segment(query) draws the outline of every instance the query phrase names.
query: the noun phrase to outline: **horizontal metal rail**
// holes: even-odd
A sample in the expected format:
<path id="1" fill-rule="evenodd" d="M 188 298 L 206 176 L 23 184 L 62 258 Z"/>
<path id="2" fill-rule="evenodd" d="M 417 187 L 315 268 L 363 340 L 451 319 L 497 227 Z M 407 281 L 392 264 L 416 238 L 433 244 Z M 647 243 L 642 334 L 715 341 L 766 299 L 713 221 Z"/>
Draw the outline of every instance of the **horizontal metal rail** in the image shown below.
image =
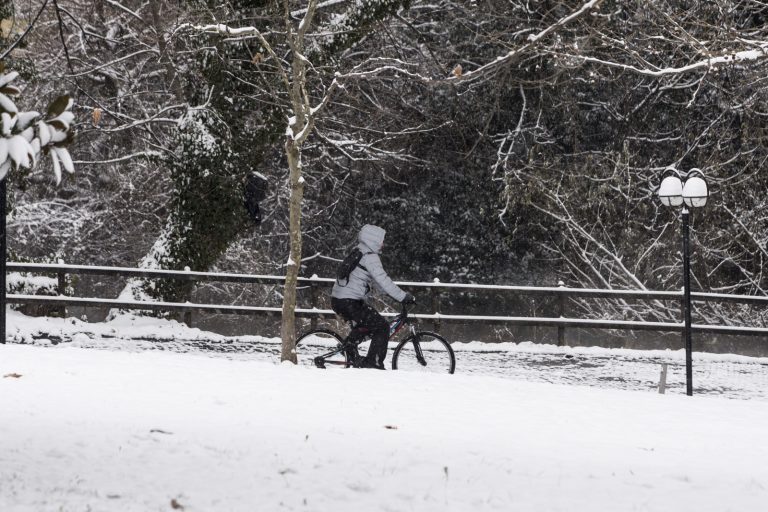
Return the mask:
<path id="1" fill-rule="evenodd" d="M 223 314 L 256 315 L 260 314 L 273 315 L 282 315 L 282 309 L 278 307 L 265 307 L 187 303 L 165 302 L 152 302 L 131 300 L 54 296 L 46 296 L 15 294 L 7 294 L 6 299 L 9 304 L 29 304 L 59 306 L 75 306 L 86 307 L 90 306 L 123 309 L 155 311 L 177 311 L 181 312 L 194 311 Z M 329 310 L 307 309 L 296 308 L 296 316 L 300 317 L 321 316 L 335 316 L 334 312 Z"/>
<path id="2" fill-rule="evenodd" d="M 67 274 L 84 275 L 96 275 L 115 276 L 131 278 L 167 279 L 201 281 L 268 284 L 281 283 L 285 281 L 285 276 L 250 275 L 246 274 L 220 273 L 150 269 L 143 269 L 124 267 L 90 266 L 80 265 L 54 264 L 15 263 L 10 262 L 6 265 L 8 271 L 39 273 L 58 273 L 63 272 Z"/>
<path id="3" fill-rule="evenodd" d="M 241 306 L 164 302 L 150 302 L 129 300 L 70 297 L 62 296 L 45 296 L 14 294 L 8 294 L 7 302 L 13 304 L 43 304 L 53 306 L 93 306 L 139 310 L 188 312 L 193 311 L 220 314 L 253 315 L 265 315 L 280 316 L 283 310 L 278 307 Z M 568 327 L 606 329 L 666 331 L 671 332 L 682 332 L 684 327 L 683 323 L 601 320 L 590 319 L 534 317 L 490 316 L 429 314 L 413 314 L 411 317 L 423 320 L 439 321 L 443 323 L 465 323 L 480 322 L 486 324 L 499 324 L 561 328 Z M 768 341 L 768 328 L 763 328 L 694 324 L 692 328 L 693 332 L 759 336 L 764 336 Z M 302 318 L 336 318 L 333 310 L 296 308 L 296 316 Z M 394 316 L 396 313 L 385 313 L 385 316 Z"/>
<path id="4" fill-rule="evenodd" d="M 60 273 L 82 275 L 97 275 L 118 276 L 132 278 L 167 279 L 262 284 L 282 284 L 285 280 L 285 276 L 276 276 L 249 274 L 221 273 L 151 269 L 141 269 L 126 267 L 91 266 L 79 265 L 22 263 L 8 262 L 7 271 L 39 273 Z M 509 291 L 527 295 L 537 295 L 578 298 L 632 299 L 678 301 L 683 299 L 683 291 L 624 290 L 504 285 L 489 285 L 462 283 L 420 282 L 396 281 L 399 286 L 411 288 L 445 289 L 483 291 Z M 717 293 L 692 292 L 691 297 L 693 301 L 708 302 L 735 302 L 747 304 L 762 304 L 768 306 L 768 296 L 722 294 Z M 300 277 L 298 280 L 301 285 L 318 285 L 331 286 L 335 279 L 314 276 L 310 278 Z"/>
<path id="5" fill-rule="evenodd" d="M 418 314 L 413 317 L 432 321 L 436 328 L 443 322 L 456 323 L 478 322 L 522 326 L 549 327 L 558 328 L 558 344 L 564 344 L 566 327 L 607 329 L 645 330 L 682 332 L 684 328 L 682 323 L 567 318 L 564 299 L 571 298 L 681 301 L 683 297 L 682 291 L 619 290 L 501 285 L 485 285 L 462 283 L 442 283 L 436 280 L 432 282 L 397 282 L 401 287 L 430 289 L 434 314 Z M 438 313 L 440 300 L 437 291 L 442 289 L 460 291 L 500 291 L 513 292 L 523 295 L 557 297 L 558 301 L 558 318 L 458 315 L 446 315 Z M 7 271 L 57 274 L 60 291 L 64 289 L 65 274 L 118 276 L 125 278 L 164 279 L 281 285 L 286 277 L 280 276 L 167 270 L 59 264 L 7 263 Z M 193 311 L 220 314 L 253 315 L 282 315 L 280 307 L 263 307 L 143 301 L 59 296 L 7 295 L 7 302 L 17 304 L 42 304 L 61 307 L 61 314 L 65 315 L 67 306 L 88 306 L 157 311 L 175 311 L 184 313 L 186 322 L 191 325 Z M 691 300 L 706 302 L 732 302 L 748 304 L 768 305 L 768 297 L 760 296 L 694 292 Z M 691 327 L 694 332 L 760 336 L 768 340 L 768 328 L 696 324 Z M 331 286 L 335 280 L 313 276 L 309 278 L 299 278 L 299 285 L 312 288 L 312 307 L 316 304 L 316 287 Z M 313 308 L 308 309 L 296 308 L 296 317 L 312 319 L 313 326 L 318 318 L 334 318 L 333 311 Z"/>

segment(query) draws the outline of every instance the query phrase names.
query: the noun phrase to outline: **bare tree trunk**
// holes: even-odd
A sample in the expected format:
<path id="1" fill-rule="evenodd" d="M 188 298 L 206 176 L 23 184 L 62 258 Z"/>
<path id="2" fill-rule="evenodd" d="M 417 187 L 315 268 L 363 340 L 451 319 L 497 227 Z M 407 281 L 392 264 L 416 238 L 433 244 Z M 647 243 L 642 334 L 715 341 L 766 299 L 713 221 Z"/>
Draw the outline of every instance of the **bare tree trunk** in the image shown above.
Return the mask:
<path id="1" fill-rule="evenodd" d="M 281 332 L 282 344 L 281 361 L 297 362 L 295 347 L 295 313 L 297 294 L 297 280 L 301 262 L 302 239 L 301 226 L 301 208 L 303 197 L 304 182 L 302 177 L 300 144 L 290 137 L 286 144 L 286 152 L 289 164 L 291 193 L 289 203 L 289 220 L 290 254 L 286 270 L 286 277 L 283 302 Z"/>
<path id="2" fill-rule="evenodd" d="M 289 225 L 290 247 L 288 261 L 286 268 L 281 325 L 282 348 L 280 357 L 281 361 L 297 362 L 295 342 L 296 338 L 296 287 L 301 266 L 301 209 L 304 193 L 304 180 L 302 176 L 302 146 L 312 132 L 318 112 L 326 105 L 331 95 L 338 86 L 337 79 L 333 79 L 316 105 L 312 106 L 311 88 L 307 87 L 307 67 L 314 69 L 305 55 L 305 43 L 319 0 L 309 0 L 303 19 L 296 27 L 289 0 L 283 0 L 285 31 L 285 38 L 292 56 L 289 62 L 275 52 L 270 43 L 257 27 L 244 27 L 232 28 L 221 24 L 201 26 L 186 25 L 186 29 L 229 36 L 235 34 L 240 37 L 255 36 L 277 67 L 277 76 L 289 98 L 288 123 L 286 132 L 285 151 L 288 160 L 290 192 L 289 207 Z M 358 5 L 351 6 L 345 17 L 343 37 L 331 42 L 325 53 L 331 48 L 339 49 L 352 44 L 354 37 L 363 37 L 369 27 L 378 20 L 396 13 L 401 0 L 386 0 L 381 2 L 371 2 L 365 7 Z M 165 62 L 167 76 L 172 76 L 173 62 Z M 351 31 L 359 31 L 358 36 L 350 37 Z M 164 39 L 157 43 L 167 43 Z"/>

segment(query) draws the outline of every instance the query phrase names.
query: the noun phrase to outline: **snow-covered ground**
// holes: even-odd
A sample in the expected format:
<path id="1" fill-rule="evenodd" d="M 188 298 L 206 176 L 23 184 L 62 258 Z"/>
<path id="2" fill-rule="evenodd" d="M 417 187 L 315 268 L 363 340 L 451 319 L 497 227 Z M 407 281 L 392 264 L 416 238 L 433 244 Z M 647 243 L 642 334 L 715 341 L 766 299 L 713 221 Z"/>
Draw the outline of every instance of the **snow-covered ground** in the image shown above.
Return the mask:
<path id="1" fill-rule="evenodd" d="M 355 370 L 333 372 L 250 360 L 233 360 L 196 354 L 91 350 L 62 345 L 53 349 L 34 346 L 7 345 L 0 348 L 0 402 L 0 511 L 159 511 L 181 506 L 188 511 L 312 510 L 316 511 L 409 510 L 622 511 L 761 511 L 768 502 L 768 447 L 763 439 L 768 419 L 768 402 L 672 395 L 526 382 L 479 375 L 433 375 Z"/>
<path id="2" fill-rule="evenodd" d="M 177 324 L 125 317 L 110 324 L 79 324 L 71 321 L 28 319 L 12 313 L 9 331 L 19 341 L 34 341 L 34 345 L 0 344 L 0 511 L 209 511 L 456 511 L 479 510 L 528 511 L 763 511 L 768 500 L 768 445 L 764 442 L 768 403 L 763 397 L 737 400 L 709 395 L 658 394 L 652 387 L 638 390 L 543 382 L 557 378 L 529 378 L 539 373 L 580 373 L 588 364 L 568 366 L 572 360 L 609 358 L 611 351 L 529 346 L 501 346 L 493 353 L 476 343 L 458 349 L 458 370 L 455 376 L 367 370 L 322 371 L 308 366 L 277 365 L 271 340 L 250 340 L 265 349 L 242 353 L 213 350 L 202 341 L 183 341 L 195 333 Z M 502 378 L 504 362 L 483 373 L 492 358 L 514 358 L 523 354 L 531 361 L 548 354 L 569 364 L 543 366 Z M 54 345 L 31 334 L 38 327 L 47 332 L 57 326 L 76 341 Z M 728 363 L 766 370 L 766 361 L 730 356 L 712 356 L 710 364 Z M 140 337 L 170 339 L 165 346 L 189 352 L 146 350 L 159 342 L 124 340 L 128 332 Z M 616 359 L 631 359 L 631 351 L 620 351 Z M 676 352 L 659 355 L 677 361 Z M 615 374 L 630 366 L 621 362 Z"/>
<path id="3" fill-rule="evenodd" d="M 628 390 L 652 391 L 658 389 L 662 363 L 668 363 L 667 393 L 685 394 L 684 350 L 651 351 L 586 347 L 562 347 L 530 343 L 489 343 L 473 342 L 452 344 L 457 356 L 457 373 L 494 376 L 515 380 L 581 385 Z M 256 336 L 228 337 L 187 327 L 181 323 L 125 314 L 108 323 L 85 323 L 73 318 L 32 318 L 8 310 L 8 337 L 17 342 L 49 346 L 63 340 L 80 347 L 125 350 L 157 350 L 184 353 L 204 353 L 210 356 L 232 359 L 276 362 L 280 355 L 279 339 Z M 768 358 L 757 358 L 734 355 L 694 352 L 694 393 L 718 395 L 738 399 L 768 399 Z M 300 363 L 311 364 L 311 357 L 300 357 Z M 300 350 L 298 355 L 303 356 L 307 353 Z"/>

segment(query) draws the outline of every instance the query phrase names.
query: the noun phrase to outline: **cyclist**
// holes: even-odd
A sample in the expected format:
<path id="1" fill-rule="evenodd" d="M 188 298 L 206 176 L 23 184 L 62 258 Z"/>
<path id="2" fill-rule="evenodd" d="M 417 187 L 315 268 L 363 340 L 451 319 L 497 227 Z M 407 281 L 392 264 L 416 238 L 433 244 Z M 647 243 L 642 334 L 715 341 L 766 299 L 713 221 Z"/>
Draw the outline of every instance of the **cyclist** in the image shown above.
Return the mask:
<path id="1" fill-rule="evenodd" d="M 382 249 L 386 230 L 374 225 L 364 225 L 358 235 L 358 247 L 363 254 L 357 265 L 351 272 L 344 285 L 338 278 L 333 287 L 331 304 L 333 311 L 356 326 L 368 328 L 373 337 L 367 355 L 353 362 L 354 367 L 384 369 L 389 335 L 389 324 L 368 302 L 371 290 L 371 284 L 403 304 L 411 304 L 415 302 L 414 296 L 402 290 L 391 280 L 383 269 L 379 254 Z"/>

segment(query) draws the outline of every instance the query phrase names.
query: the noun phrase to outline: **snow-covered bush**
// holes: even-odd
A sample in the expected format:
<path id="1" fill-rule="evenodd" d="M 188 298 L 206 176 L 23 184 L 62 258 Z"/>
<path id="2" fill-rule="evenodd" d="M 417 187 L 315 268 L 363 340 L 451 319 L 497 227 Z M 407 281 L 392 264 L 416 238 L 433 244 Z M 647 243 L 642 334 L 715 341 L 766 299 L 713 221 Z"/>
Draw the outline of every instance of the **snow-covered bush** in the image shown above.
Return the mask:
<path id="1" fill-rule="evenodd" d="M 58 281 L 55 277 L 37 275 L 28 273 L 10 272 L 7 276 L 7 282 L 8 292 L 13 294 L 36 295 L 46 295 L 53 296 L 58 295 Z"/>
<path id="2" fill-rule="evenodd" d="M 51 103 L 45 116 L 36 111 L 20 111 L 11 98 L 20 94 L 20 90 L 10 83 L 18 77 L 18 72 L 5 72 L 0 68 L 0 179 L 4 179 L 10 169 L 33 169 L 39 163 L 41 155 L 47 153 L 51 155 L 53 170 L 58 184 L 61 180 L 61 167 L 68 172 L 75 172 L 72 159 L 66 147 L 73 139 L 72 127 L 75 115 L 70 111 L 74 101 L 67 95 L 61 96 Z"/>
<path id="3" fill-rule="evenodd" d="M 69 295 L 73 295 L 73 276 L 67 276 L 64 290 L 60 290 L 58 278 L 54 275 L 44 275 L 22 272 L 8 272 L 6 280 L 6 291 L 10 294 L 48 296 L 56 296 L 60 294 Z M 61 316 L 61 308 L 55 305 L 41 304 L 15 304 L 10 307 L 15 310 L 19 311 L 28 316 Z"/>

